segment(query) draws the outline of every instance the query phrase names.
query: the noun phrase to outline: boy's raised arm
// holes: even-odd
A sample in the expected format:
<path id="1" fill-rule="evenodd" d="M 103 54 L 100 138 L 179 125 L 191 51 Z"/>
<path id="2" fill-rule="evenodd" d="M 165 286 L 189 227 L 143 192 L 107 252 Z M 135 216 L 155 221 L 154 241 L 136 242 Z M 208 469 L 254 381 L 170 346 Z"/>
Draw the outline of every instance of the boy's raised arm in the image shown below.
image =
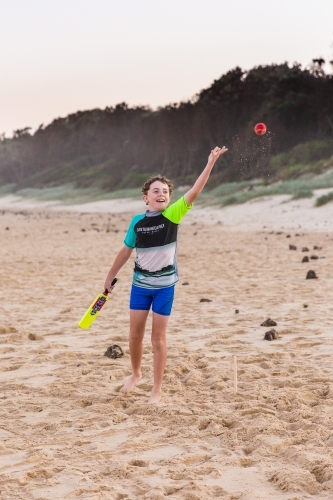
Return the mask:
<path id="1" fill-rule="evenodd" d="M 224 145 L 222 148 L 216 147 L 212 150 L 208 158 L 207 165 L 194 184 L 184 196 L 187 205 L 191 205 L 200 193 L 206 184 L 212 170 L 217 159 L 228 150 Z"/>

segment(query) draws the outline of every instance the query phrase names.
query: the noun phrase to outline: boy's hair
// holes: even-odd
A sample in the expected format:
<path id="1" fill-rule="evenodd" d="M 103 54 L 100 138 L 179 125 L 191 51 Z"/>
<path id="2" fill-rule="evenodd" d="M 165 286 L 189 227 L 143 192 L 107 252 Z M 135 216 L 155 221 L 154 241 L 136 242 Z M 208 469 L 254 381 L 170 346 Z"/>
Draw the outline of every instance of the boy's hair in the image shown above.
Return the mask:
<path id="1" fill-rule="evenodd" d="M 142 193 L 146 196 L 152 183 L 156 181 L 159 181 L 165 184 L 169 187 L 170 196 L 173 190 L 173 185 L 171 181 L 166 177 L 160 174 L 159 174 L 149 178 L 144 184 L 142 188 Z"/>

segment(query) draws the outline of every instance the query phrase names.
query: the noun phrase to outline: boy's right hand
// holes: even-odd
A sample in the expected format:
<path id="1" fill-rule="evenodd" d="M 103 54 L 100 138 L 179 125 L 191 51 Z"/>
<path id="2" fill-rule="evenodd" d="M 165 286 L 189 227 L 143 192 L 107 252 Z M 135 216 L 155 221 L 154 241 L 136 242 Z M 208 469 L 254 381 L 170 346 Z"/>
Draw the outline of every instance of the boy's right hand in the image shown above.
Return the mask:
<path id="1" fill-rule="evenodd" d="M 108 278 L 107 278 L 104 284 L 104 289 L 108 291 L 108 293 L 112 293 L 112 289 L 113 290 L 115 285 L 117 281 L 117 278 L 113 278 L 112 280 Z"/>

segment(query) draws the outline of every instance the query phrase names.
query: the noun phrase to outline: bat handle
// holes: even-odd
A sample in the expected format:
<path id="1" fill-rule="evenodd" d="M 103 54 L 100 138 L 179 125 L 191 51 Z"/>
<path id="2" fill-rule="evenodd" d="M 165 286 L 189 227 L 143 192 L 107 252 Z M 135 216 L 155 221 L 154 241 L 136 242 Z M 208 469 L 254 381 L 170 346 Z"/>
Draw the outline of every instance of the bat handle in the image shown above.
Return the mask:
<path id="1" fill-rule="evenodd" d="M 118 280 L 116 279 L 118 278 L 114 278 L 112 282 L 111 281 L 111 286 L 114 286 Z M 109 293 L 107 289 L 105 289 L 104 294 L 104 295 L 108 295 L 108 293 Z"/>

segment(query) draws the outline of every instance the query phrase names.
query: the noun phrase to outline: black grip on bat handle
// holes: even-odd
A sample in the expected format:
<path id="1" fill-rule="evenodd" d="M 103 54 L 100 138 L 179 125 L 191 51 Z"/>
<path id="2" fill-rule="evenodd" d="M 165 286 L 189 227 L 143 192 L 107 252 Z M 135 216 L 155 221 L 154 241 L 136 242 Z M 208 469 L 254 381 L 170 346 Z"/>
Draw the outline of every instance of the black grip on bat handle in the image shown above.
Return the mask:
<path id="1" fill-rule="evenodd" d="M 118 280 L 117 278 L 114 278 L 112 282 L 111 281 L 111 286 L 114 286 Z M 105 288 L 104 295 L 108 295 L 109 291 L 106 289 Z"/>

